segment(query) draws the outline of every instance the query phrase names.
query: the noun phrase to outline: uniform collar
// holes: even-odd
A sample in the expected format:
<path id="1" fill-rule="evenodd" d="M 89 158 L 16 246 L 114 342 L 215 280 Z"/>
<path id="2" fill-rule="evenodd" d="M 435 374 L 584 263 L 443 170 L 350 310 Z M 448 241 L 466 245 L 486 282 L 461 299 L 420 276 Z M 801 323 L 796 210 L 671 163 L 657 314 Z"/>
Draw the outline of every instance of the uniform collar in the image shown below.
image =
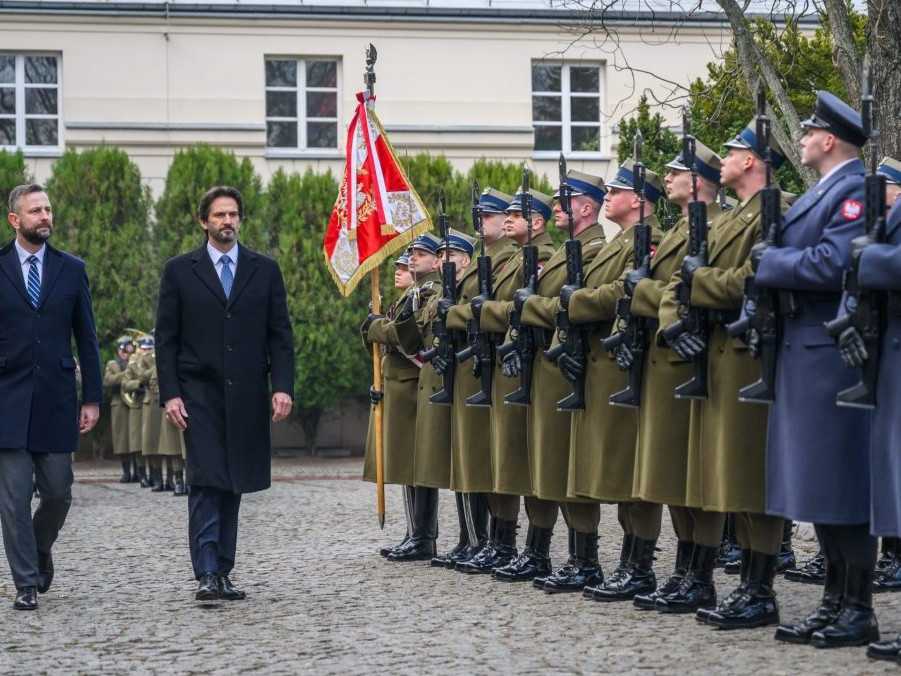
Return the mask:
<path id="1" fill-rule="evenodd" d="M 819 179 L 818 185 L 824 183 L 834 175 L 851 163 L 857 161 L 857 158 L 851 158 L 835 166 L 826 174 Z"/>

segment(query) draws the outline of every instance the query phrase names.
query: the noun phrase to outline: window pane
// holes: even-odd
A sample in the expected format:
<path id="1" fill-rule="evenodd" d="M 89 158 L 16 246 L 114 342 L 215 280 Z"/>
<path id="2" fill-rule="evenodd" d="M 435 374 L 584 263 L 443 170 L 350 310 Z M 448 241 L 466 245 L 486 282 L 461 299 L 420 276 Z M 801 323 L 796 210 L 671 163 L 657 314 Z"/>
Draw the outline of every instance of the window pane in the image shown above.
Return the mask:
<path id="1" fill-rule="evenodd" d="M 8 56 L 0 55 L 0 83 L 15 83 L 15 61 L 13 56 Z"/>
<path id="2" fill-rule="evenodd" d="M 57 83 L 56 57 L 26 57 L 25 62 L 25 73 L 26 83 Z"/>
<path id="3" fill-rule="evenodd" d="M 26 122 L 26 145 L 33 146 L 54 146 L 58 145 L 58 123 L 56 119 L 49 120 L 45 119 L 34 120 L 29 118 Z"/>
<path id="4" fill-rule="evenodd" d="M 534 121 L 561 121 L 561 98 L 549 96 L 534 96 L 532 110 Z"/>
<path id="5" fill-rule="evenodd" d="M 12 146 L 16 145 L 15 138 L 15 120 L 11 119 L 0 119 L 0 146 L 6 145 L 8 146 Z"/>
<path id="6" fill-rule="evenodd" d="M 571 67 L 570 72 L 570 89 L 574 92 L 599 92 L 599 67 Z"/>
<path id="7" fill-rule="evenodd" d="M 27 88 L 25 91 L 26 114 L 57 114 L 57 89 Z"/>
<path id="8" fill-rule="evenodd" d="M 585 97 L 571 97 L 571 121 L 583 121 L 594 122 L 599 120 L 599 100 L 593 97 L 589 98 Z"/>
<path id="9" fill-rule="evenodd" d="M 540 126 L 535 128 L 535 150 L 550 150 L 559 151 L 562 147 L 562 131 L 560 126 Z"/>
<path id="10" fill-rule="evenodd" d="M 533 64 L 532 69 L 532 91 L 561 91 L 561 66 L 557 66 L 541 64 Z"/>
<path id="11" fill-rule="evenodd" d="M 278 147 L 295 148 L 298 146 L 297 129 L 297 124 L 293 122 L 267 122 L 267 146 L 272 147 Z"/>
<path id="12" fill-rule="evenodd" d="M 337 93 L 315 92 L 308 92 L 306 95 L 306 102 L 307 106 L 306 113 L 307 117 L 337 117 Z"/>
<path id="13" fill-rule="evenodd" d="M 337 62 L 333 61 L 309 61 L 306 65 L 306 87 L 337 87 Z"/>
<path id="14" fill-rule="evenodd" d="M 15 88 L 0 88 L 0 114 L 15 114 Z"/>
<path id="15" fill-rule="evenodd" d="M 267 117 L 297 117 L 297 97 L 296 92 L 266 91 L 266 113 Z"/>
<path id="16" fill-rule="evenodd" d="M 337 148 L 337 123 L 329 122 L 309 122 L 307 125 L 307 147 L 312 148 Z"/>
<path id="17" fill-rule="evenodd" d="M 297 86 L 297 62 L 293 60 L 267 60 L 265 65 L 266 69 L 266 86 Z"/>
<path id="18" fill-rule="evenodd" d="M 600 152 L 600 131 L 599 127 L 571 127 L 571 133 L 572 151 Z"/>

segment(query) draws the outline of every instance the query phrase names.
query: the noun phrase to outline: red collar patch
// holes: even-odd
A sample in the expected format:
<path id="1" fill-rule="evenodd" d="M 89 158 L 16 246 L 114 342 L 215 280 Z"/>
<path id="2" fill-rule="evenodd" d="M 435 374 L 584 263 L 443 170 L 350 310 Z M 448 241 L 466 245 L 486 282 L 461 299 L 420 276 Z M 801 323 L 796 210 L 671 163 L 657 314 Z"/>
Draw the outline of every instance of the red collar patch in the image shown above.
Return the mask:
<path id="1" fill-rule="evenodd" d="M 853 199 L 848 199 L 841 205 L 841 215 L 847 220 L 855 220 L 859 218 L 863 212 L 863 206 L 860 201 Z"/>

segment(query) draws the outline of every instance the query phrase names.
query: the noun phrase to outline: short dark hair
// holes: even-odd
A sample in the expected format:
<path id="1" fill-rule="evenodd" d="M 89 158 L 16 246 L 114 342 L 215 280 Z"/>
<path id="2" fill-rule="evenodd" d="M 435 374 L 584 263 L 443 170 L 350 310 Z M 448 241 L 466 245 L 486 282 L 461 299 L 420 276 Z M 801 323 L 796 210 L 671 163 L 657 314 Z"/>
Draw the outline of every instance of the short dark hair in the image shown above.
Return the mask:
<path id="1" fill-rule="evenodd" d="M 42 185 L 34 183 L 15 186 L 10 193 L 8 199 L 8 208 L 10 213 L 17 213 L 21 199 L 26 195 L 46 191 Z"/>
<path id="2" fill-rule="evenodd" d="M 239 215 L 240 219 L 244 219 L 243 199 L 240 192 L 236 188 L 229 186 L 214 186 L 205 193 L 201 199 L 198 210 L 200 220 L 204 222 L 208 221 L 211 204 L 218 198 L 223 197 L 228 197 L 233 199 L 237 202 Z"/>

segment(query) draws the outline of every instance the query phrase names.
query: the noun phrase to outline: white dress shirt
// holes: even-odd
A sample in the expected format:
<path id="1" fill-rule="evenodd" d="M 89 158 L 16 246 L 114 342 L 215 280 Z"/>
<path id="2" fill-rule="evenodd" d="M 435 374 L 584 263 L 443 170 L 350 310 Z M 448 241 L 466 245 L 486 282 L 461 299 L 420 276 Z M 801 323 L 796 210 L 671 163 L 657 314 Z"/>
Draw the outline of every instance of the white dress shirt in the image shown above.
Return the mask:
<path id="1" fill-rule="evenodd" d="M 22 248 L 16 239 L 14 245 L 20 261 L 21 270 L 23 275 L 23 281 L 27 290 L 28 285 L 28 276 L 31 264 L 28 260 L 32 255 L 36 256 L 38 260 L 38 264 L 37 268 L 39 280 L 42 282 L 44 257 L 46 250 L 46 245 L 42 244 L 39 250 L 33 254 Z"/>
<path id="2" fill-rule="evenodd" d="M 818 184 L 822 184 L 833 175 L 841 169 L 850 163 L 855 161 L 858 158 L 851 158 L 847 160 L 842 162 L 835 166 L 821 178 L 818 182 Z"/>
<path id="3" fill-rule="evenodd" d="M 221 261 L 223 257 L 228 257 L 231 261 L 231 270 L 234 278 L 236 273 L 238 262 L 238 249 L 239 247 L 237 243 L 227 252 L 222 252 L 211 245 L 208 240 L 207 245 L 207 250 L 213 264 L 215 270 L 221 282 L 223 266 Z"/>

